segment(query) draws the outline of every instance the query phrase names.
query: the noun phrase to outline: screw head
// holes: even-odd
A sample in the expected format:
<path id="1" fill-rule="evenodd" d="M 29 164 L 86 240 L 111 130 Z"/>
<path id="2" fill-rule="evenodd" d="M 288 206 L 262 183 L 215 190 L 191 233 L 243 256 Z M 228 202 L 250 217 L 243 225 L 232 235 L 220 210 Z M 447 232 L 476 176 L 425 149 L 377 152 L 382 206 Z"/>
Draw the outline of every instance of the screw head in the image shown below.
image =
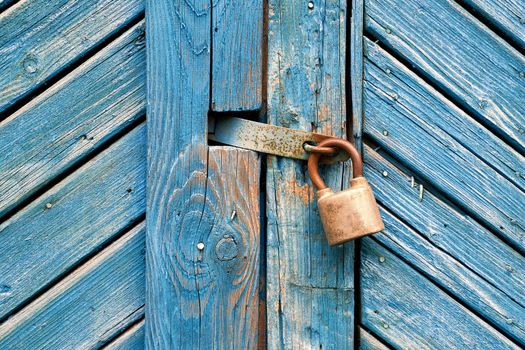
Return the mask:
<path id="1" fill-rule="evenodd" d="M 385 263 L 385 257 L 384 256 L 380 256 L 379 258 L 379 262 L 383 263 L 384 261 Z"/>
<path id="2" fill-rule="evenodd" d="M 389 134 L 390 133 L 386 130 L 384 130 L 383 133 L 384 136 L 388 136 Z"/>
<path id="3" fill-rule="evenodd" d="M 205 243 L 199 242 L 197 245 L 197 249 L 200 251 L 204 250 L 205 245 L 203 244 Z"/>
<path id="4" fill-rule="evenodd" d="M 46 203 L 45 207 L 48 209 L 52 208 L 53 204 L 52 206 L 52 203 Z"/>
<path id="5" fill-rule="evenodd" d="M 313 1 L 309 1 L 308 4 L 308 9 L 312 10 L 314 9 L 314 5 Z"/>
<path id="6" fill-rule="evenodd" d="M 383 171 L 382 175 L 384 176 L 382 177 L 387 177 L 388 176 L 388 172 L 387 171 Z"/>

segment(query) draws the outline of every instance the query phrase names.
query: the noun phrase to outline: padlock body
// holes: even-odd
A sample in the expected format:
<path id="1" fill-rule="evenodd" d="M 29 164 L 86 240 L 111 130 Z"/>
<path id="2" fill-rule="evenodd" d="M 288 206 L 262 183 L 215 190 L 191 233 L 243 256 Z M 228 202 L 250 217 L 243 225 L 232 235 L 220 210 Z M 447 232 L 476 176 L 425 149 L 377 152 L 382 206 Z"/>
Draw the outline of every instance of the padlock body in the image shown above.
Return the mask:
<path id="1" fill-rule="evenodd" d="M 368 181 L 363 177 L 358 177 L 351 180 L 351 188 L 343 191 L 334 193 L 332 190 L 328 188 L 318 191 L 318 206 L 324 230 L 330 245 L 337 245 L 368 235 L 381 231 L 384 227 L 374 195 Z"/>

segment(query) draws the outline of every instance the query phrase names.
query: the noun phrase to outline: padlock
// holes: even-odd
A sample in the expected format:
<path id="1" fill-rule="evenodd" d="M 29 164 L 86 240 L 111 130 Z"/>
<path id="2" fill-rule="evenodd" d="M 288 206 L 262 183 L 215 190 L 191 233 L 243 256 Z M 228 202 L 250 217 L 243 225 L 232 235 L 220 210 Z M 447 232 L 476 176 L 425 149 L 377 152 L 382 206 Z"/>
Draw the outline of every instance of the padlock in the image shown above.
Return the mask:
<path id="1" fill-rule="evenodd" d="M 319 175 L 318 164 L 321 153 L 311 153 L 308 160 L 308 171 L 311 179 L 317 191 L 318 201 L 318 207 L 323 227 L 328 241 L 331 246 L 340 244 L 381 231 L 384 227 L 373 192 L 368 182 L 363 176 L 363 164 L 360 156 L 353 144 L 346 140 L 333 138 L 325 140 L 318 144 L 319 147 L 335 147 L 346 151 L 351 157 L 353 169 L 353 176 L 350 189 L 334 193 L 325 183 Z"/>

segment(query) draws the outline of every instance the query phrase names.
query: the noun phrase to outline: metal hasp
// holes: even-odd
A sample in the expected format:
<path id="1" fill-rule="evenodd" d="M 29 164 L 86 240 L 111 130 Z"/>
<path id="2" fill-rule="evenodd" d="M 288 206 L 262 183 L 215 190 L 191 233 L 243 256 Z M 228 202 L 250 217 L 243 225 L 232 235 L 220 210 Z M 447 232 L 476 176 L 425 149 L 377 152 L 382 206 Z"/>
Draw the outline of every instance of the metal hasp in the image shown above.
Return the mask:
<path id="1" fill-rule="evenodd" d="M 328 139 L 333 139 L 332 136 L 261 123 L 231 116 L 221 117 L 210 116 L 208 120 L 208 136 L 210 140 L 237 147 L 279 156 L 303 160 L 307 160 L 310 153 L 305 149 L 304 145 L 317 145 L 321 142 Z M 329 164 L 347 160 L 349 157 L 347 153 L 343 151 L 339 151 L 332 157 L 322 157 L 321 163 Z"/>
<path id="2" fill-rule="evenodd" d="M 327 239 L 330 245 L 337 245 L 368 235 L 381 231 L 384 227 L 373 192 L 367 181 L 363 176 L 363 166 L 361 158 L 358 152 L 352 144 L 346 140 L 333 138 L 323 141 L 318 146 L 325 146 L 336 147 L 347 152 L 352 160 L 353 172 L 350 189 L 335 193 L 325 183 L 319 175 L 318 165 L 321 155 L 313 152 L 308 159 L 308 171 L 311 179 L 317 191 L 319 212 Z"/>

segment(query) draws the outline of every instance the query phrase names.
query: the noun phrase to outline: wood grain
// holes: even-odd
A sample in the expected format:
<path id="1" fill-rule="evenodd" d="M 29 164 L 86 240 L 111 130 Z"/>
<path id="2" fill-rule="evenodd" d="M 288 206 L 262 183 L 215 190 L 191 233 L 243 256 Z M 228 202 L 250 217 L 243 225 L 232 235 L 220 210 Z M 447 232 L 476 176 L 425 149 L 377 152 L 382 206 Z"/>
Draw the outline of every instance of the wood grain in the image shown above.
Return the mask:
<path id="1" fill-rule="evenodd" d="M 525 8 L 521 0 L 462 0 L 462 2 L 471 7 L 477 14 L 500 30 L 518 44 L 521 49 L 525 49 Z"/>
<path id="2" fill-rule="evenodd" d="M 360 334 L 360 345 L 359 349 L 362 350 L 388 350 L 388 347 L 386 346 L 368 332 L 362 328 L 359 328 Z"/>
<path id="3" fill-rule="evenodd" d="M 227 147 L 210 148 L 207 174 L 194 174 L 195 177 L 206 177 L 206 190 L 202 197 L 195 195 L 188 198 L 186 204 L 173 206 L 167 202 L 167 211 L 174 213 L 171 221 L 176 230 L 164 232 L 162 239 L 164 245 L 161 258 L 166 263 L 164 268 L 173 297 L 171 304 L 176 310 L 170 317 L 176 318 L 169 338 L 147 339 L 149 348 L 153 342 L 170 343 L 173 348 L 235 348 L 248 349 L 255 348 L 258 340 L 259 246 L 259 214 L 258 179 L 260 167 L 256 153 Z M 149 314 L 166 324 L 167 311 L 150 310 Z M 196 181 L 191 177 L 186 186 L 175 191 L 185 192 Z M 160 325 L 151 325 L 153 331 L 159 331 Z M 197 328 L 189 328 L 197 324 Z"/>
<path id="4" fill-rule="evenodd" d="M 2 157 L 0 164 L 0 215 L 5 214 L 22 200 L 26 199 L 67 169 L 76 164 L 115 135 L 138 120 L 145 112 L 145 62 L 144 21 L 135 26 L 93 57 L 0 124 L 0 153 Z"/>
<path id="5" fill-rule="evenodd" d="M 0 262 L 0 285 L 2 289 L 0 296 L 0 317 L 5 316 L 35 293 L 61 276 L 80 260 L 93 253 L 109 240 L 144 214 L 145 198 L 146 144 L 145 126 L 141 125 L 108 149 L 38 198 L 14 216 L 0 225 L 0 253 L 3 258 Z"/>
<path id="6" fill-rule="evenodd" d="M 267 287 L 268 347 L 274 349 L 307 348 L 349 349 L 353 347 L 354 298 L 353 269 L 353 243 L 330 249 L 323 233 L 319 219 L 313 187 L 308 181 L 305 164 L 291 159 L 268 157 L 267 196 Z M 345 70 L 345 39 L 346 1 L 315 2 L 313 8 L 309 8 L 307 2 L 281 1 L 269 1 L 269 15 L 268 120 L 271 124 L 341 136 L 346 135 Z M 338 165 L 323 170 L 324 180 L 336 189 L 348 183 L 349 168 Z"/>
<path id="7" fill-rule="evenodd" d="M 207 114 L 210 101 L 210 61 L 211 39 L 210 34 L 211 14 L 210 1 L 196 1 L 192 2 L 163 0 L 159 1 L 149 0 L 146 4 L 147 36 L 148 136 L 147 256 L 145 344 L 147 349 L 192 347 L 198 349 L 201 343 L 210 341 L 200 337 L 201 322 L 207 315 L 201 316 L 196 254 L 196 246 L 203 232 L 200 228 L 201 216 L 205 217 L 205 224 L 211 224 L 203 212 L 206 197 L 207 155 L 206 140 Z M 175 258 L 177 254 L 188 255 L 180 262 Z"/>
<path id="8" fill-rule="evenodd" d="M 236 111 L 255 110 L 262 107 L 262 70 L 263 64 L 262 60 L 263 50 L 263 0 L 236 1 L 228 0 L 213 1 L 212 45 L 212 109 L 216 111 Z"/>
<path id="9" fill-rule="evenodd" d="M 144 319 L 138 323 L 134 325 L 105 347 L 102 349 L 107 350 L 140 350 L 144 349 Z"/>
<path id="10" fill-rule="evenodd" d="M 143 1 L 137 0 L 58 0 L 54 1 L 40 0 L 22 0 L 0 15 L 0 69 L 1 73 L 0 78 L 0 112 L 11 106 L 39 86 L 85 54 L 143 13 L 144 9 Z"/>
<path id="11" fill-rule="evenodd" d="M 516 349 L 520 348 L 485 323 L 407 265 L 403 261 L 370 238 L 365 238 L 362 242 L 361 298 L 363 305 L 362 322 L 369 329 L 396 348 L 409 349 L 440 349 L 452 346 L 462 349 Z"/>
<path id="12" fill-rule="evenodd" d="M 0 348 L 5 349 L 91 349 L 99 347 L 127 327 L 131 323 L 144 316 L 144 252 L 145 230 L 142 223 L 126 234 L 96 256 L 87 262 L 58 284 L 27 306 L 23 310 L 0 325 Z"/>
<path id="13" fill-rule="evenodd" d="M 366 117 L 365 132 L 414 171 L 423 179 L 463 206 L 468 208 L 472 215 L 493 229 L 520 251 L 525 252 L 525 196 L 524 187 L 525 161 L 523 157 L 499 140 L 483 127 L 451 104 L 376 46 L 367 41 L 367 62 L 365 66 L 365 107 Z"/>
<path id="14" fill-rule="evenodd" d="M 403 173 L 377 153 L 367 146 L 365 150 L 365 168 L 367 177 L 374 187 L 377 199 L 386 210 L 382 210 L 382 215 L 386 228 L 383 233 L 373 236 L 379 241 L 407 261 L 432 280 L 484 318 L 515 338 L 519 342 L 525 343 L 525 325 L 523 316 L 525 312 L 525 262 L 522 256 L 469 217 L 442 201 L 429 191 L 425 191 L 423 199 L 419 200 L 419 184 L 411 185 L 411 176 Z"/>
<path id="15" fill-rule="evenodd" d="M 525 87 L 523 75 L 525 57 L 488 29 L 452 0 L 369 0 L 365 3 L 367 11 L 365 29 L 396 53 L 401 56 L 420 73 L 437 85 L 463 107 L 505 139 L 521 152 L 525 153 L 525 129 L 523 125 Z"/>
<path id="16" fill-rule="evenodd" d="M 352 123 L 349 127 L 352 133 L 353 143 L 360 152 L 362 151 L 363 121 L 363 77 L 364 47 L 363 43 L 364 21 L 364 0 L 353 0 L 351 9 L 350 28 L 350 61 L 349 65 L 351 78 L 349 84 L 350 84 L 351 98 Z"/>
<path id="17" fill-rule="evenodd" d="M 148 112 L 148 142 L 147 255 L 147 275 L 146 348 L 255 348 L 258 339 L 259 225 L 259 187 L 260 165 L 256 153 L 230 148 L 207 148 L 207 116 L 210 103 L 210 35 L 211 11 L 209 2 L 199 1 L 193 3 L 164 1 L 147 2 L 148 38 L 148 98 L 150 102 Z"/>

